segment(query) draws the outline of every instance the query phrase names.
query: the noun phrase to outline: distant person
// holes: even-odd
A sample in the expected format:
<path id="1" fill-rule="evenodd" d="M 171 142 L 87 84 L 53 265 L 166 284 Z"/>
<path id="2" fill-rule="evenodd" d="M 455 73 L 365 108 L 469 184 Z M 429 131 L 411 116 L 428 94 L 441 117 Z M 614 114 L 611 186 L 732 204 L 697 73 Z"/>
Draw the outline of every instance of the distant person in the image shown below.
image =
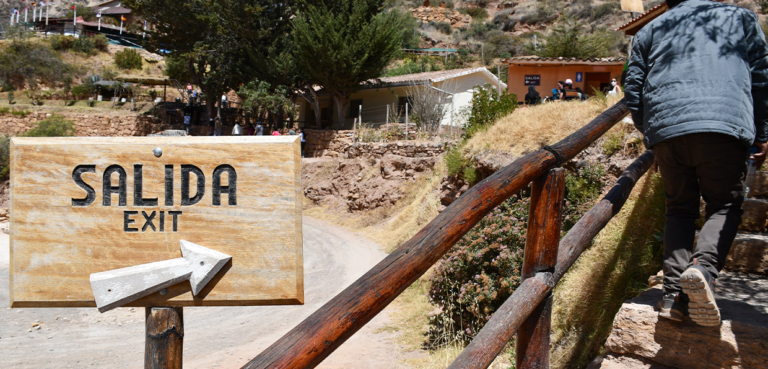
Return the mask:
<path id="1" fill-rule="evenodd" d="M 564 85 L 565 88 L 569 89 L 573 89 L 573 83 L 571 79 L 566 79 Z"/>
<path id="2" fill-rule="evenodd" d="M 252 124 L 250 122 L 246 124 L 246 130 L 245 134 L 249 136 L 252 135 L 254 135 L 255 131 L 255 130 Z"/>
<path id="3" fill-rule="evenodd" d="M 234 126 L 231 134 L 234 136 L 238 136 L 243 134 L 243 129 L 241 125 L 237 122 L 236 122 Z"/>
<path id="4" fill-rule="evenodd" d="M 301 156 L 304 157 L 305 147 L 306 143 L 304 130 L 299 129 L 298 131 L 299 137 L 300 135 L 301 149 Z"/>
<path id="5" fill-rule="evenodd" d="M 223 123 L 221 118 L 220 117 L 216 117 L 215 120 L 215 128 L 214 126 L 215 132 L 214 136 L 222 136 L 223 130 Z"/>
<path id="6" fill-rule="evenodd" d="M 193 89 L 191 83 L 188 83 L 186 87 L 187 93 L 190 97 L 192 95 L 192 91 Z"/>
<path id="7" fill-rule="evenodd" d="M 704 326 L 720 326 L 721 314 L 715 298 L 716 281 L 729 253 L 742 219 L 748 157 L 754 160 L 758 168 L 764 162 L 768 146 L 768 46 L 756 14 L 747 9 L 728 4 L 702 0 L 666 0 L 669 10 L 646 25 L 636 34 L 626 76 L 625 98 L 636 128 L 643 133 L 645 146 L 653 151 L 663 182 L 666 207 L 663 245 L 663 296 L 659 303 L 659 317 L 681 322 L 687 313 L 695 323 Z M 695 241 L 702 196 L 706 204 L 704 222 Z"/>
<path id="8" fill-rule="evenodd" d="M 228 102 L 226 94 L 223 94 L 221 97 L 221 108 L 223 109 L 227 107 L 227 102 Z"/>
<path id="9" fill-rule="evenodd" d="M 613 96 L 619 95 L 618 94 L 622 91 L 620 86 L 617 81 L 616 78 L 613 78 L 611 82 L 612 88 L 608 93 L 608 95 Z"/>
<path id="10" fill-rule="evenodd" d="M 525 103 L 528 105 L 536 105 L 540 103 L 541 99 L 540 95 L 536 90 L 534 86 L 529 86 L 528 91 L 528 92 L 525 96 Z"/>
<path id="11" fill-rule="evenodd" d="M 215 134 L 215 123 L 213 118 L 210 118 L 209 121 L 209 134 L 210 136 L 214 136 Z"/>
<path id="12" fill-rule="evenodd" d="M 288 135 L 296 135 L 296 133 L 295 128 L 291 128 L 288 133 Z"/>
<path id="13" fill-rule="evenodd" d="M 277 130 L 273 130 L 272 134 L 270 135 L 275 136 L 279 136 L 281 135 L 279 131 Z"/>
<path id="14" fill-rule="evenodd" d="M 258 136 L 262 136 L 264 132 L 264 128 L 261 121 L 257 121 L 257 124 L 255 128 L 255 134 Z"/>
<path id="15" fill-rule="evenodd" d="M 191 116 L 185 113 L 183 123 L 184 123 L 185 131 L 187 135 L 191 135 L 190 134 Z"/>
<path id="16" fill-rule="evenodd" d="M 587 96 L 585 92 L 579 87 L 578 87 L 574 89 L 576 91 L 578 95 L 579 101 L 585 101 L 587 100 Z"/>

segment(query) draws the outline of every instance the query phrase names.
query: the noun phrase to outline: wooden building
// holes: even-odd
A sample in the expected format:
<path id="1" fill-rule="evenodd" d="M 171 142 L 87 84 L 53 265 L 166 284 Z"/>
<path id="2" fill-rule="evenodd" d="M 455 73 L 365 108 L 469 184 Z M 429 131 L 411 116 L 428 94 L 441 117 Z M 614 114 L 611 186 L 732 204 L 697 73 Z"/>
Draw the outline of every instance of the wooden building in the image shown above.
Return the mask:
<path id="1" fill-rule="evenodd" d="M 524 97 L 530 86 L 534 86 L 542 97 L 552 95 L 551 90 L 556 87 L 558 81 L 572 80 L 574 89 L 579 87 L 589 95 L 595 94 L 593 89 L 604 91 L 610 88 L 612 78 L 620 78 L 626 62 L 626 58 L 600 58 L 588 59 L 566 58 L 543 58 L 535 56 L 505 58 L 501 62 L 509 64 L 509 70 L 507 84 L 509 93 L 517 95 L 519 101 L 524 101 Z"/>

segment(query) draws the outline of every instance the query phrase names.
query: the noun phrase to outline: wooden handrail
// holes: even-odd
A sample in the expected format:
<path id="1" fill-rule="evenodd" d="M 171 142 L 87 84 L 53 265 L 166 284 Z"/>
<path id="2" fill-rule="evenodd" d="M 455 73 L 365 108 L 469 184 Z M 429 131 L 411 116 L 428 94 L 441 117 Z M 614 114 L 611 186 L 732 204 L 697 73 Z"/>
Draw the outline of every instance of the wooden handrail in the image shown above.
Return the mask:
<path id="1" fill-rule="evenodd" d="M 526 155 L 498 171 L 473 187 L 460 197 L 413 237 L 361 277 L 248 363 L 242 368 L 314 368 L 345 341 L 374 317 L 436 262 L 467 232 L 483 217 L 494 208 L 550 169 L 571 159 L 611 128 L 629 112 L 623 100 L 605 111 L 588 124 L 556 144 Z"/>
<path id="2" fill-rule="evenodd" d="M 484 368 L 488 367 L 518 330 L 523 322 L 545 298 L 556 284 L 586 248 L 590 245 L 592 240 L 605 226 L 612 217 L 619 212 L 638 180 L 650 167 L 654 160 L 654 153 L 649 149 L 632 163 L 622 174 L 615 185 L 603 199 L 589 210 L 560 241 L 556 267 L 554 275 L 550 275 L 547 281 L 540 272 L 536 277 L 540 282 L 525 284 L 531 279 L 526 279 L 502 305 L 472 341 L 453 362 L 449 368 Z"/>

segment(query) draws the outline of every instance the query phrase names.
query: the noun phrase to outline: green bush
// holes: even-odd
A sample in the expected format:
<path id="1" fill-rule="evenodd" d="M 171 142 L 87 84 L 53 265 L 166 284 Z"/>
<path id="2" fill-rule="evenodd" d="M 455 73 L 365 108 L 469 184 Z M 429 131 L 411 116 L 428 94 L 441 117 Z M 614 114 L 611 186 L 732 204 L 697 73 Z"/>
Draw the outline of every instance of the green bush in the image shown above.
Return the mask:
<path id="1" fill-rule="evenodd" d="M 37 125 L 22 135 L 28 137 L 60 137 L 73 136 L 75 132 L 73 122 L 66 119 L 63 116 L 55 114 L 37 123 Z"/>
<path id="2" fill-rule="evenodd" d="M 31 111 L 23 110 L 18 110 L 14 109 L 10 111 L 10 114 L 16 117 L 23 118 L 31 114 Z"/>
<path id="3" fill-rule="evenodd" d="M 451 35 L 453 31 L 450 22 L 431 22 L 432 25 L 440 32 L 447 35 Z"/>
<path id="4" fill-rule="evenodd" d="M 79 52 L 85 53 L 89 53 L 93 51 L 95 47 L 94 43 L 93 38 L 89 37 L 83 32 L 72 44 L 72 50 Z"/>
<path id="5" fill-rule="evenodd" d="M 592 21 L 598 21 L 603 19 L 609 15 L 620 12 L 620 6 L 618 2 L 606 2 L 594 8 L 591 18 Z"/>
<path id="6" fill-rule="evenodd" d="M 135 49 L 127 48 L 123 50 L 115 53 L 114 60 L 116 66 L 121 69 L 142 69 L 142 58 L 140 54 Z"/>
<path id="7" fill-rule="evenodd" d="M 39 80 L 50 85 L 59 80 L 71 69 L 48 45 L 38 42 L 15 40 L 5 45 L 0 45 L 0 79 L 18 88 L 24 88 L 25 85 L 35 83 Z"/>
<path id="8" fill-rule="evenodd" d="M 439 347 L 455 342 L 466 342 L 472 339 L 492 315 L 519 285 L 526 231 L 526 222 L 529 199 L 518 200 L 513 198 L 504 202 L 486 216 L 474 227 L 440 260 L 430 280 L 429 301 L 442 309 L 442 313 L 431 318 L 428 333 L 428 344 L 433 347 Z"/>
<path id="9" fill-rule="evenodd" d="M 6 180 L 9 178 L 10 162 L 10 136 L 6 135 L 2 135 L 0 138 L 0 180 Z"/>
<path id="10" fill-rule="evenodd" d="M 489 14 L 486 9 L 482 8 L 475 7 L 473 8 L 462 8 L 458 9 L 459 13 L 470 15 L 473 19 L 474 20 L 484 20 L 488 18 Z"/>
<path id="11" fill-rule="evenodd" d="M 619 151 L 623 147 L 624 135 L 620 130 L 616 132 L 612 131 L 605 134 L 602 145 L 603 150 L 604 154 L 610 156 Z"/>
<path id="12" fill-rule="evenodd" d="M 428 346 L 439 347 L 455 342 L 467 342 L 475 336 L 493 314 L 514 291 L 520 283 L 520 275 L 526 239 L 528 213 L 530 200 L 527 195 L 520 198 L 512 197 L 494 209 L 472 228 L 438 263 L 430 280 L 429 301 L 441 309 L 441 313 L 430 318 L 428 333 Z M 562 231 L 567 232 L 581 217 L 598 197 L 603 187 L 603 168 L 598 165 L 586 165 L 577 174 L 567 174 Z"/>
<path id="13" fill-rule="evenodd" d="M 75 41 L 75 38 L 71 36 L 58 35 L 54 35 L 48 38 L 52 49 L 59 51 L 64 51 L 69 50 L 72 48 Z"/>
<path id="14" fill-rule="evenodd" d="M 191 80 L 189 72 L 188 59 L 182 56 L 170 56 L 165 58 L 165 65 L 164 74 L 171 79 L 175 79 L 183 83 Z"/>
<path id="15" fill-rule="evenodd" d="M 72 95 L 73 95 L 75 100 L 83 99 L 87 97 L 91 94 L 91 91 L 88 86 L 84 85 L 83 85 L 72 86 L 71 91 Z"/>
<path id="16" fill-rule="evenodd" d="M 108 47 L 109 41 L 106 37 L 106 36 L 100 34 L 92 37 L 93 44 L 95 48 L 96 49 L 103 52 L 107 52 L 108 51 Z"/>
<path id="17" fill-rule="evenodd" d="M 473 94 L 471 108 L 464 134 L 464 138 L 468 139 L 473 135 L 480 130 L 485 129 L 500 118 L 510 114 L 517 108 L 517 97 L 513 94 L 509 94 L 504 90 L 500 96 L 495 85 L 486 84 L 485 86 L 475 88 Z"/>
<path id="18" fill-rule="evenodd" d="M 447 152 L 444 157 L 444 160 L 447 168 L 448 176 L 453 176 L 461 172 L 470 164 L 469 160 L 464 157 L 461 147 L 454 147 Z"/>

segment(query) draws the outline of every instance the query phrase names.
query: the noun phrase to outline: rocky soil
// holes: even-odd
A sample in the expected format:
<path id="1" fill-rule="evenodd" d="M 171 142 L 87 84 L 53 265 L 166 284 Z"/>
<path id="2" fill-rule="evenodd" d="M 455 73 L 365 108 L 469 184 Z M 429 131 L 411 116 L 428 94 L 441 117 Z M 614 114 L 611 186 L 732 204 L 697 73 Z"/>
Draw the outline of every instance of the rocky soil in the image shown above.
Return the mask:
<path id="1" fill-rule="evenodd" d="M 330 158 L 307 159 L 303 160 L 302 175 L 302 182 L 305 196 L 317 205 L 326 205 L 352 212 L 367 210 L 372 210 L 382 207 L 392 206 L 403 197 L 407 189 L 407 183 L 423 176 L 431 174 L 435 164 L 440 157 L 410 157 L 388 154 L 380 158 L 334 159 Z"/>

